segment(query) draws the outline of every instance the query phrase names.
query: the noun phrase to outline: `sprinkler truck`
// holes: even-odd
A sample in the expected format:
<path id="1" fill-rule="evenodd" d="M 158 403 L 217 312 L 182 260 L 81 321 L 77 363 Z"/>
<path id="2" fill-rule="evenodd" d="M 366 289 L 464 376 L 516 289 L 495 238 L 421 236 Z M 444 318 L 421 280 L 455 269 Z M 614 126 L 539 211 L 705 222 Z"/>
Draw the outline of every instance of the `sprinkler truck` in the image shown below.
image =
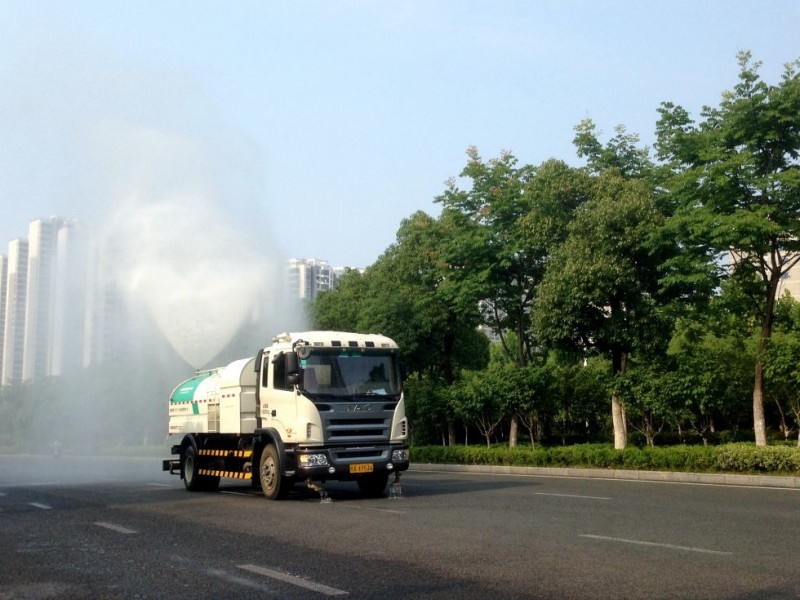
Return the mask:
<path id="1" fill-rule="evenodd" d="M 284 498 L 294 483 L 303 481 L 326 501 L 325 480 L 355 481 L 364 495 L 377 498 L 384 495 L 390 475 L 396 476 L 391 486 L 392 496 L 400 496 L 399 473 L 409 468 L 408 436 L 397 344 L 383 335 L 323 331 L 280 334 L 254 357 L 238 360 L 220 368 L 204 370 L 177 386 L 169 398 L 169 437 L 173 459 L 163 460 L 163 470 L 181 476 L 188 491 L 216 490 L 221 477 L 249 480 L 269 499 Z"/>

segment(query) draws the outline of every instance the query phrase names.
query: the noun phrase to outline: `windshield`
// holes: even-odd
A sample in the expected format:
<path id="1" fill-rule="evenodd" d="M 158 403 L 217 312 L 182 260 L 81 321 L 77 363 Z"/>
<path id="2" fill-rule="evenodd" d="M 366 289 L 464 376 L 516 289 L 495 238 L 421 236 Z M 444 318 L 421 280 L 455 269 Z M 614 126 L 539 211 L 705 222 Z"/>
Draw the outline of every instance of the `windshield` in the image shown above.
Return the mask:
<path id="1" fill-rule="evenodd" d="M 308 393 L 338 396 L 369 395 L 395 395 L 400 393 L 399 377 L 396 368 L 396 357 L 393 353 L 347 349 L 333 349 L 329 350 L 314 350 L 307 358 L 299 360 L 303 371 L 303 389 Z"/>

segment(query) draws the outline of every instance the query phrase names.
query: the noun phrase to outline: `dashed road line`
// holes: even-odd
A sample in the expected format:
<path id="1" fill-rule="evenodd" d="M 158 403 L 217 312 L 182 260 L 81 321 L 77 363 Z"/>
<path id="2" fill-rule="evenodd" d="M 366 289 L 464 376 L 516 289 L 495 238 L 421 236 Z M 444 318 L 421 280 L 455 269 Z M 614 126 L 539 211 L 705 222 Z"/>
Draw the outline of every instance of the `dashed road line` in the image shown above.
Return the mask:
<path id="1" fill-rule="evenodd" d="M 220 578 L 227 582 L 244 586 L 270 595 L 274 594 L 275 590 L 259 582 L 243 577 L 236 576 L 219 569 L 207 569 L 206 573 L 212 576 Z"/>
<path id="2" fill-rule="evenodd" d="M 306 589 L 328 596 L 348 596 L 349 592 L 334 588 L 285 573 L 271 569 L 250 564 L 239 565 L 238 568 L 289 584 Z"/>
<path id="3" fill-rule="evenodd" d="M 53 507 L 42 503 L 30 502 L 29 505 L 38 508 L 45 510 L 49 510 Z"/>
<path id="4" fill-rule="evenodd" d="M 579 537 L 587 538 L 605 541 L 611 541 L 639 545 L 665 548 L 669 549 L 701 553 L 720 555 L 732 555 L 733 552 L 715 550 L 696 547 L 692 547 L 652 542 L 640 540 L 636 540 L 588 534 L 580 534 Z"/>
<path id="5" fill-rule="evenodd" d="M 133 534 L 138 533 L 134 530 L 128 529 L 128 528 L 111 523 L 105 522 L 95 522 L 94 525 L 108 529 L 119 533 L 128 534 Z"/>

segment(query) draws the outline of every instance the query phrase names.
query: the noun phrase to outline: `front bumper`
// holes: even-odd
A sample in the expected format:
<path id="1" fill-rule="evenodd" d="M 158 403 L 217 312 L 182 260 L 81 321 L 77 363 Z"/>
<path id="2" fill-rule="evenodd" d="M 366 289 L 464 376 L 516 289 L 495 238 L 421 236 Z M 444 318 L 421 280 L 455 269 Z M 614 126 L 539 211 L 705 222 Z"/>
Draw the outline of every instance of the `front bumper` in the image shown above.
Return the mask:
<path id="1" fill-rule="evenodd" d="M 397 445 L 353 447 L 297 448 L 293 452 L 295 474 L 304 479 L 309 478 L 316 480 L 355 480 L 363 476 L 387 474 L 404 471 L 409 468 L 409 449 L 407 444 L 395 444 Z"/>

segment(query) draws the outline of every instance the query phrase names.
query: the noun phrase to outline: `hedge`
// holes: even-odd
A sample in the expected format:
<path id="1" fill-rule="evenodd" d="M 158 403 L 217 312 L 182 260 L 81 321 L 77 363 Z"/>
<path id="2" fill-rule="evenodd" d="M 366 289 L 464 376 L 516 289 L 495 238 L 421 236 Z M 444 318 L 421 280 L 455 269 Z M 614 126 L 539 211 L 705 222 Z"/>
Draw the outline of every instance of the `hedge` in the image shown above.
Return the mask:
<path id="1" fill-rule="evenodd" d="M 621 451 L 615 450 L 611 444 L 587 444 L 568 446 L 530 448 L 526 447 L 509 448 L 505 446 L 414 446 L 411 450 L 411 461 L 416 463 L 479 465 L 594 468 L 696 472 L 765 473 L 791 475 L 800 475 L 800 448 L 782 445 L 758 447 L 751 443 L 733 443 L 716 446 L 697 446 L 681 445 L 662 447 L 628 447 Z"/>

